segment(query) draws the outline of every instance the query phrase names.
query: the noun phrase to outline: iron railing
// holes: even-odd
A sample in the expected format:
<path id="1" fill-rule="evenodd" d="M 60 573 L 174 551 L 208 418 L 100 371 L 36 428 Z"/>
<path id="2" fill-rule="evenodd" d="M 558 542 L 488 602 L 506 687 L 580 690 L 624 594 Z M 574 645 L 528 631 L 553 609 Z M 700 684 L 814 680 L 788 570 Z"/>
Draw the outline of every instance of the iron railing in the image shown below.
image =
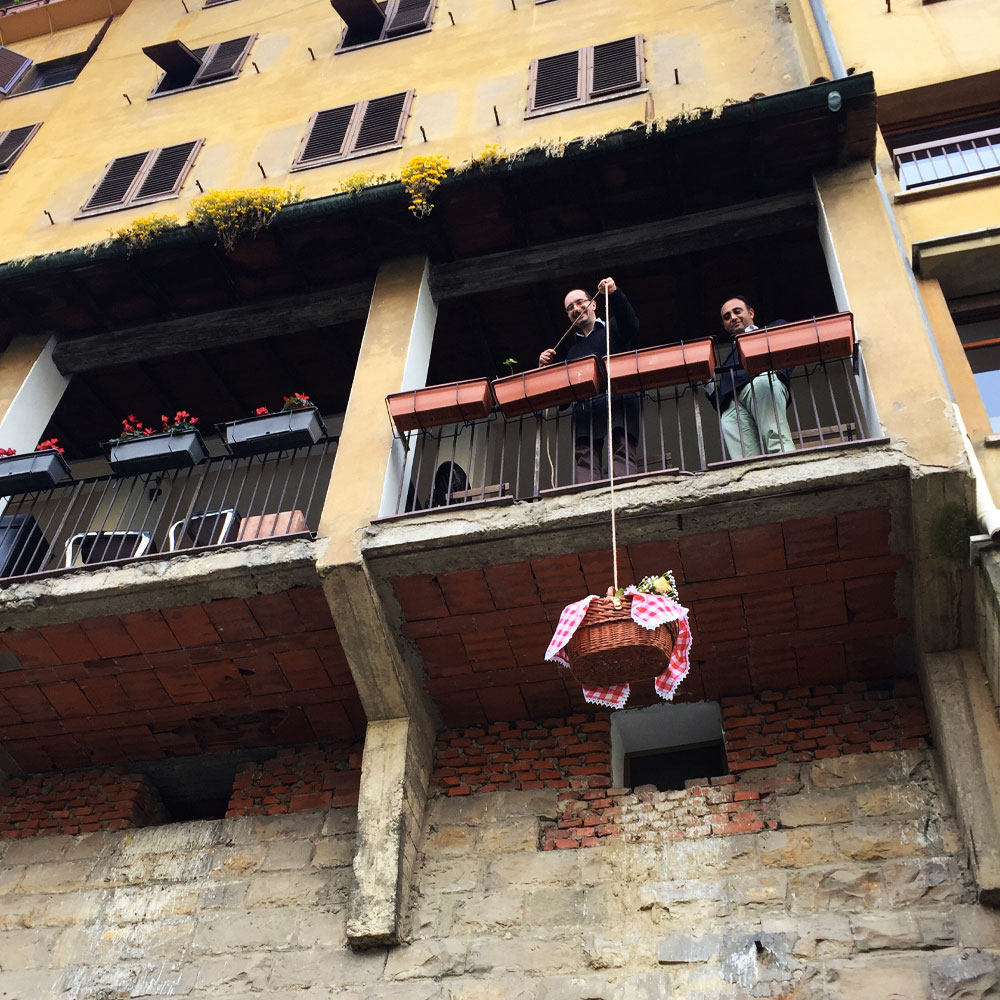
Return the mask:
<path id="1" fill-rule="evenodd" d="M 188 470 L 130 476 L 106 475 L 68 481 L 44 492 L 12 496 L 0 502 L 0 579 L 4 582 L 85 566 L 126 561 L 137 558 L 316 532 L 336 451 L 337 438 L 324 438 L 310 448 L 239 458 L 229 456 L 212 458 Z"/>
<path id="2" fill-rule="evenodd" d="M 951 137 L 945 140 L 897 148 L 893 152 L 893 161 L 902 186 L 907 189 L 1000 170 L 1000 127 L 988 130 Z"/>
<path id="3" fill-rule="evenodd" d="M 607 480 L 606 417 L 597 416 L 607 399 L 601 396 L 581 427 L 581 410 L 570 407 L 508 420 L 498 411 L 481 421 L 413 431 L 402 434 L 406 464 L 395 508 L 389 515 L 492 501 L 536 500 L 548 491 L 578 487 Z M 731 456 L 724 443 L 721 417 L 701 386 L 684 385 L 621 398 L 622 419 L 613 417 L 613 424 L 624 424 L 615 471 L 616 478 L 655 473 L 694 474 L 718 466 L 747 460 L 754 452 L 766 450 L 758 437 Z M 880 436 L 864 374 L 859 346 L 853 358 L 793 368 L 787 416 L 794 452 L 870 441 Z M 718 387 L 734 369 L 718 368 L 714 379 Z M 766 460 L 780 453 L 759 456 Z"/>

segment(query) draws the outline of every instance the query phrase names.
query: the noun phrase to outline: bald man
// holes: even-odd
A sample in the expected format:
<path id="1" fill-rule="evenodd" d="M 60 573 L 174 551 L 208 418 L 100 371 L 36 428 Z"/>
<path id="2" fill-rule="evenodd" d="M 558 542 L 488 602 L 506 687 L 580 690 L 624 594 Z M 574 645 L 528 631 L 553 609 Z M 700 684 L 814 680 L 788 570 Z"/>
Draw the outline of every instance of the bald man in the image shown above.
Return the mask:
<path id="1" fill-rule="evenodd" d="M 571 290 L 564 298 L 564 308 L 573 328 L 565 360 L 574 360 L 592 355 L 605 358 L 607 333 L 604 320 L 597 318 L 597 305 L 603 305 L 606 289 L 609 296 L 611 354 L 633 349 L 640 323 L 631 305 L 612 277 L 606 277 L 599 282 L 596 302 L 582 289 Z M 575 443 L 575 483 L 592 482 L 606 472 L 607 401 L 604 394 L 574 406 L 573 412 Z M 636 446 L 639 422 L 638 396 L 614 397 L 612 404 L 613 469 L 616 477 L 636 473 Z M 548 348 L 539 355 L 539 367 L 556 363 L 556 348 Z"/>

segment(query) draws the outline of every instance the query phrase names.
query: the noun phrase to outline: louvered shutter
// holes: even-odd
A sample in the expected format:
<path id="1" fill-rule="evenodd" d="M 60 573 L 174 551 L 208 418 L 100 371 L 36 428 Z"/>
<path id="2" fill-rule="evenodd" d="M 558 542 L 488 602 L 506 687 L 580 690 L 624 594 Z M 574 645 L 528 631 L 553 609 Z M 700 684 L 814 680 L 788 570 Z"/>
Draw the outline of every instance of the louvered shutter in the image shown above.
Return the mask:
<path id="1" fill-rule="evenodd" d="M 198 73 L 195 82 L 199 84 L 235 76 L 238 71 L 251 42 L 257 36 L 246 36 L 224 42 L 219 44 Z"/>
<path id="2" fill-rule="evenodd" d="M 356 106 L 352 104 L 318 112 L 315 116 L 304 147 L 297 162 L 305 163 L 336 158 L 342 154 L 346 135 Z"/>
<path id="3" fill-rule="evenodd" d="M 132 200 L 137 201 L 173 194 L 179 187 L 186 168 L 198 142 L 188 142 L 167 147 L 154 152 L 155 158 Z"/>
<path id="4" fill-rule="evenodd" d="M 598 96 L 633 89 L 641 84 L 641 60 L 642 56 L 640 43 L 641 35 L 628 38 L 595 46 L 592 51 L 592 62 L 590 96 Z"/>
<path id="5" fill-rule="evenodd" d="M 394 11 L 385 30 L 385 38 L 392 38 L 426 28 L 428 26 L 433 6 L 433 0 L 398 0 Z"/>
<path id="6" fill-rule="evenodd" d="M 10 130 L 6 132 L 0 132 L 0 172 L 6 172 L 32 136 L 40 126 L 35 124 Z"/>
<path id="7" fill-rule="evenodd" d="M 150 153 L 144 152 L 114 159 L 105 174 L 84 206 L 83 211 L 112 206 L 123 203 L 129 189 L 135 180 Z"/>
<path id="8" fill-rule="evenodd" d="M 539 109 L 581 101 L 582 59 L 580 50 L 537 60 L 534 67 L 531 109 Z"/>
<path id="9" fill-rule="evenodd" d="M 0 46 L 0 94 L 8 94 L 12 88 L 32 64 L 33 60 L 5 47 Z"/>
<path id="10" fill-rule="evenodd" d="M 400 141 L 403 123 L 402 114 L 407 103 L 408 91 L 368 101 L 363 116 L 357 138 L 352 145 L 352 152 L 373 149 L 378 147 L 395 145 Z"/>

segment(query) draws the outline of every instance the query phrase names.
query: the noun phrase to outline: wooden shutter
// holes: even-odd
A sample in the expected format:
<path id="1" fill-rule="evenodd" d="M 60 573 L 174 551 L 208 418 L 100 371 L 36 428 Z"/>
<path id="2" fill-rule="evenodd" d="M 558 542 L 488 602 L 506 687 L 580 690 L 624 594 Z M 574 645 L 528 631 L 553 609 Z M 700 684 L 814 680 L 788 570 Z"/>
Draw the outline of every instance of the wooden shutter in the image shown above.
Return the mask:
<path id="1" fill-rule="evenodd" d="M 385 38 L 392 38 L 417 31 L 428 27 L 434 4 L 432 0 L 397 0 L 394 10 L 385 29 Z"/>
<path id="2" fill-rule="evenodd" d="M 8 94 L 12 88 L 32 64 L 33 60 L 5 47 L 0 46 L 0 94 Z"/>
<path id="3" fill-rule="evenodd" d="M 251 35 L 220 43 L 210 52 L 196 78 L 195 83 L 198 84 L 233 77 L 238 73 L 256 35 Z"/>
<path id="4" fill-rule="evenodd" d="M 582 54 L 579 50 L 536 60 L 533 64 L 529 110 L 536 110 L 561 105 L 575 103 L 582 100 L 582 74 L 583 65 Z"/>
<path id="5" fill-rule="evenodd" d="M 357 105 L 353 104 L 317 112 L 308 130 L 304 146 L 297 159 L 297 163 L 309 163 L 317 161 L 324 161 L 337 158 L 343 153 L 346 135 Z"/>
<path id="6" fill-rule="evenodd" d="M 375 0 L 331 0 L 332 5 L 347 27 L 354 44 L 378 39 L 384 26 L 384 5 L 377 4 Z"/>
<path id="7" fill-rule="evenodd" d="M 166 147 L 148 154 L 153 158 L 139 187 L 130 202 L 162 197 L 175 193 L 179 188 L 196 151 L 202 145 L 200 140 Z"/>
<path id="8" fill-rule="evenodd" d="M 597 96 L 625 91 L 639 87 L 642 81 L 642 58 L 641 35 L 595 46 L 592 50 L 591 63 L 591 78 L 589 96 Z"/>
<path id="9" fill-rule="evenodd" d="M 366 102 L 357 137 L 352 143 L 351 152 L 366 150 L 395 145 L 400 142 L 405 119 L 404 112 L 408 107 L 411 92 L 403 92 Z"/>
<path id="10" fill-rule="evenodd" d="M 142 152 L 113 160 L 83 207 L 83 212 L 123 204 L 128 192 L 150 154 Z"/>
<path id="11" fill-rule="evenodd" d="M 6 131 L 0 131 L 0 173 L 6 172 L 40 126 L 39 123 Z"/>

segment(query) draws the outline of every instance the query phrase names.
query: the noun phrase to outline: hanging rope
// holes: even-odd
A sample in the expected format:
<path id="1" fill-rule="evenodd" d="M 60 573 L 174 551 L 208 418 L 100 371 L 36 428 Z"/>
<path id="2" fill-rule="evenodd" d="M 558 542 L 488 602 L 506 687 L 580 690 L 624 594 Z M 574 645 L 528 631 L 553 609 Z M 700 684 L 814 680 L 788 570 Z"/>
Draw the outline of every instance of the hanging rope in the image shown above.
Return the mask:
<path id="1" fill-rule="evenodd" d="M 610 385 L 606 387 L 607 410 L 607 429 L 606 438 L 608 446 L 608 469 L 610 489 L 611 524 L 613 571 L 614 603 L 616 607 L 620 606 L 620 599 L 616 596 L 619 588 L 617 546 L 615 496 L 614 457 L 613 429 L 612 424 L 612 399 Z M 609 306 L 609 292 L 606 282 L 604 286 L 605 306 L 606 352 L 606 371 L 610 371 L 611 344 L 610 335 L 611 320 Z"/>

